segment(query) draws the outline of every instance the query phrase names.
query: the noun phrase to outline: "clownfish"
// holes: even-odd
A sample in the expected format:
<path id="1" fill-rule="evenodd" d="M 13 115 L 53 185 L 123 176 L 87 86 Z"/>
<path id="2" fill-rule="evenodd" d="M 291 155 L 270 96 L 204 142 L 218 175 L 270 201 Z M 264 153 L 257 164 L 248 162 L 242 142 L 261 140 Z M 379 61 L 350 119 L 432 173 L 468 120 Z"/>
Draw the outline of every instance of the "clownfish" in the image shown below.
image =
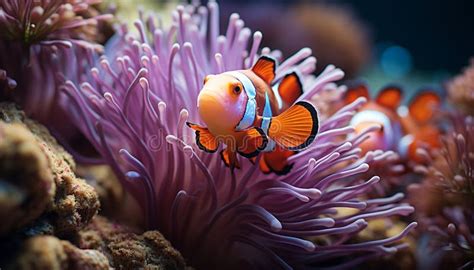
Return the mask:
<path id="1" fill-rule="evenodd" d="M 403 156 L 407 156 L 416 161 L 420 161 L 420 158 L 417 153 L 417 149 L 423 146 L 435 149 L 441 147 L 440 140 L 441 132 L 434 122 L 435 117 L 440 110 L 442 105 L 442 101 L 440 97 L 435 91 L 426 90 L 421 92 L 413 98 L 408 107 L 402 106 L 397 110 L 400 117 L 403 130 L 406 135 L 401 138 L 399 150 Z"/>
<path id="2" fill-rule="evenodd" d="M 441 106 L 441 101 L 439 97 L 435 92 L 426 90 L 421 92 L 414 97 L 407 107 L 400 104 L 403 98 L 403 91 L 398 86 L 388 86 L 380 90 L 379 93 L 375 99 L 371 99 L 369 93 L 367 86 L 363 84 L 358 84 L 348 88 L 345 95 L 344 100 L 347 105 L 360 97 L 365 97 L 368 101 L 353 117 L 350 124 L 355 128 L 355 135 L 364 132 L 370 125 L 377 124 L 381 127 L 379 131 L 371 133 L 369 138 L 360 144 L 363 154 L 368 151 L 380 149 L 385 151 L 390 150 L 397 152 L 405 159 L 417 160 L 416 149 L 422 145 L 428 145 L 431 147 L 438 147 L 439 131 L 432 123 L 436 110 Z"/>
<path id="3" fill-rule="evenodd" d="M 261 170 L 266 173 L 286 174 L 293 165 L 288 163 L 287 159 L 296 152 L 307 147 L 314 141 L 319 127 L 318 114 L 313 105 L 305 101 L 296 101 L 303 92 L 301 81 L 297 73 L 293 72 L 287 74 L 276 84 L 272 86 L 275 76 L 276 61 L 268 56 L 261 56 L 251 69 L 230 71 L 215 75 L 209 75 L 205 77 L 203 86 L 198 96 L 197 105 L 199 114 L 206 127 L 187 122 L 187 125 L 195 131 L 196 143 L 200 149 L 210 153 L 216 152 L 221 144 L 227 145 L 225 149 L 220 152 L 221 157 L 225 165 L 232 169 L 241 167 L 236 154 L 248 158 L 254 163 L 258 154 L 263 152 L 259 165 Z"/>

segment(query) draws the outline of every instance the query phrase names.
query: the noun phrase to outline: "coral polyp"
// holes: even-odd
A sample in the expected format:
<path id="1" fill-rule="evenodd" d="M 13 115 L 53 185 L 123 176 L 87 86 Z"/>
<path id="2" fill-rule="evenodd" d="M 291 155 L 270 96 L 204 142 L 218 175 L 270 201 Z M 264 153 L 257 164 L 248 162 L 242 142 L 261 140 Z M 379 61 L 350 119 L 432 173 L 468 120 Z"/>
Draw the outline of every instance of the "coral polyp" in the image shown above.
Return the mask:
<path id="1" fill-rule="evenodd" d="M 61 88 L 69 101 L 67 108 L 73 120 L 119 177 L 123 185 L 134 197 L 143 211 L 147 227 L 159 229 L 185 257 L 192 266 L 200 268 L 268 268 L 301 269 L 307 267 L 351 267 L 372 256 L 390 254 L 405 246 L 397 243 L 417 224 L 412 223 L 398 235 L 389 238 L 357 243 L 351 242 L 352 237 L 367 227 L 368 220 L 396 215 L 407 215 L 413 212 L 413 207 L 400 202 L 402 193 L 386 198 L 364 199 L 362 195 L 381 181 L 377 175 L 368 180 L 358 176 L 367 171 L 371 161 L 383 158 L 383 151 L 369 151 L 362 157 L 358 147 L 373 127 L 348 140 L 341 139 L 355 131 L 348 124 L 356 109 L 364 104 L 365 98 L 360 98 L 331 115 L 324 115 L 316 140 L 310 147 L 291 157 L 295 168 L 285 176 L 265 175 L 251 161 L 241 160 L 241 169 L 232 174 L 218 156 L 200 151 L 195 143 L 193 131 L 186 127 L 185 121 L 200 122 L 195 103 L 205 75 L 251 67 L 260 55 L 270 55 L 280 61 L 273 84 L 278 83 L 286 73 L 296 70 L 302 75 L 304 92 L 300 99 L 310 100 L 325 93 L 343 93 L 335 84 L 345 73 L 330 65 L 318 76 L 313 76 L 316 60 L 309 49 L 305 48 L 283 61 L 280 51 L 261 48 L 262 36 L 260 32 L 251 33 L 237 14 L 231 15 L 225 35 L 220 34 L 217 3 L 211 2 L 206 6 L 180 6 L 173 13 L 171 26 L 165 27 L 153 16 L 135 21 L 137 36 L 122 25 L 98 66 L 90 70 L 90 79 L 80 84 L 69 81 Z"/>

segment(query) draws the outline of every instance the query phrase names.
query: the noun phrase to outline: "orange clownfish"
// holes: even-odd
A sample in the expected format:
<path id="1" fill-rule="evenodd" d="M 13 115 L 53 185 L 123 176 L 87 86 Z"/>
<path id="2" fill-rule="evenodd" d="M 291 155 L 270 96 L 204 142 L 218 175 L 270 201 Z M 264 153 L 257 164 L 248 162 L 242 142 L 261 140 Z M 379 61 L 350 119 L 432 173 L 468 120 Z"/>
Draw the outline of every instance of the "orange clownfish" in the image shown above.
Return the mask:
<path id="1" fill-rule="evenodd" d="M 225 149 L 221 151 L 221 157 L 225 164 L 232 169 L 240 167 L 237 157 L 237 153 L 254 161 L 259 152 L 263 152 L 259 165 L 263 172 L 268 173 L 286 174 L 292 167 L 286 159 L 297 151 L 305 148 L 313 142 L 318 131 L 318 115 L 316 109 L 309 103 L 305 101 L 296 101 L 303 92 L 301 81 L 296 72 L 292 72 L 286 75 L 273 88 L 271 85 L 275 78 L 276 61 L 266 56 L 261 56 L 251 69 L 231 71 L 215 75 L 206 76 L 203 87 L 198 97 L 197 104 L 199 113 L 206 127 L 187 122 L 187 125 L 195 131 L 197 144 L 200 149 L 212 153 L 216 152 L 221 144 L 227 145 Z"/>
<path id="2" fill-rule="evenodd" d="M 416 149 L 422 145 L 428 145 L 432 147 L 438 147 L 439 131 L 432 123 L 436 110 L 438 110 L 441 104 L 441 100 L 437 94 L 431 91 L 422 91 L 413 98 L 408 107 L 400 106 L 403 96 L 403 92 L 399 87 L 393 86 L 388 86 L 382 89 L 374 100 L 370 98 L 369 92 L 367 88 L 363 83 L 349 88 L 345 95 L 345 103 L 347 104 L 352 102 L 359 97 L 365 97 L 368 101 L 352 119 L 351 124 L 355 129 L 355 133 L 359 134 L 371 125 L 376 124 L 381 126 L 380 130 L 370 134 L 371 136 L 360 145 L 364 153 L 371 150 L 381 149 L 382 150 L 392 150 L 399 153 L 401 157 L 406 159 L 417 160 Z"/>
<path id="3" fill-rule="evenodd" d="M 401 118 L 401 124 L 406 135 L 400 140 L 400 150 L 403 150 L 402 154 L 409 157 L 415 161 L 420 161 L 420 158 L 417 153 L 417 149 L 421 147 L 437 148 L 441 146 L 440 141 L 441 132 L 434 122 L 435 119 L 440 110 L 442 103 L 440 96 L 436 93 L 429 90 L 425 90 L 416 95 L 412 100 L 407 109 L 404 105 L 398 109 L 398 113 Z"/>
<path id="4" fill-rule="evenodd" d="M 360 97 L 365 97 L 368 101 L 353 117 L 350 124 L 355 128 L 355 134 L 359 134 L 363 132 L 370 126 L 376 124 L 380 126 L 380 130 L 371 133 L 369 138 L 360 144 L 363 153 L 373 150 L 380 149 L 385 151 L 390 150 L 396 150 L 399 141 L 402 136 L 402 131 L 400 118 L 397 113 L 397 109 L 402 99 L 402 93 L 401 89 L 395 86 L 388 86 L 382 89 L 375 99 L 371 99 L 369 93 L 367 86 L 363 84 L 359 84 L 349 88 L 346 92 L 344 100 L 347 105 Z"/>

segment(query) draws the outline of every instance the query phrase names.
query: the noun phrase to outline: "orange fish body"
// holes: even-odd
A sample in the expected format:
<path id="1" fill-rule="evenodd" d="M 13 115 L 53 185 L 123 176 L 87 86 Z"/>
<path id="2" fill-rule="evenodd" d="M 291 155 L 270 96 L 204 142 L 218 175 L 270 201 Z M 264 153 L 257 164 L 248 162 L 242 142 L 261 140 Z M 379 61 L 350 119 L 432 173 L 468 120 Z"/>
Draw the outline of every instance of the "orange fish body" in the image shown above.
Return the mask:
<path id="1" fill-rule="evenodd" d="M 281 175 L 287 172 L 292 168 L 286 159 L 296 151 L 308 146 L 314 139 L 318 130 L 318 121 L 316 109 L 306 101 L 295 102 L 302 93 L 302 87 L 298 75 L 294 72 L 287 74 L 273 89 L 271 85 L 275 78 L 275 61 L 263 55 L 250 70 L 237 70 L 215 75 L 208 75 L 205 79 L 203 87 L 198 97 L 198 111 L 206 127 L 188 123 L 190 127 L 196 131 L 196 143 L 203 150 L 211 153 L 216 151 L 222 143 L 227 146 L 225 150 L 221 151 L 221 156 L 225 164 L 232 168 L 240 168 L 236 153 L 253 160 L 260 152 L 264 152 L 260 161 L 260 167 L 265 173 L 274 172 Z"/>

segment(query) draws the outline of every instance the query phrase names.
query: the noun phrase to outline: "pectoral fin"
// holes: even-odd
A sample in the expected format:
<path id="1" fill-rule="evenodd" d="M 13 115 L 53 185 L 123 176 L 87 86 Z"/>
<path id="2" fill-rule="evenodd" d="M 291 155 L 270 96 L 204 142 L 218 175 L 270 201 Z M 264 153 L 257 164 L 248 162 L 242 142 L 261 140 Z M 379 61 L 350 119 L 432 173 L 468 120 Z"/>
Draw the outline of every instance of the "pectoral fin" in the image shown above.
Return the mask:
<path id="1" fill-rule="evenodd" d="M 303 93 L 301 81 L 296 72 L 292 72 L 292 73 L 285 75 L 285 76 L 282 80 L 278 88 L 279 94 L 284 102 L 287 104 L 293 104 L 302 94 Z"/>
<path id="2" fill-rule="evenodd" d="M 207 152 L 212 153 L 216 152 L 219 146 L 219 143 L 215 136 L 211 134 L 209 130 L 207 128 L 191 123 L 187 122 L 186 124 L 195 131 L 196 137 L 196 143 L 200 149 Z"/>
<path id="3" fill-rule="evenodd" d="M 268 142 L 268 139 L 264 132 L 260 127 L 254 127 L 241 132 L 245 133 L 242 140 L 238 146 L 238 153 L 245 157 L 250 158 L 257 156 L 259 152 L 263 150 L 266 146 Z"/>
<path id="4" fill-rule="evenodd" d="M 279 145 L 289 150 L 295 151 L 305 148 L 311 144 L 314 140 L 318 131 L 319 125 L 317 112 L 313 105 L 304 101 L 300 101 L 278 116 L 272 118 L 268 132 L 268 136 L 272 139 Z"/>

